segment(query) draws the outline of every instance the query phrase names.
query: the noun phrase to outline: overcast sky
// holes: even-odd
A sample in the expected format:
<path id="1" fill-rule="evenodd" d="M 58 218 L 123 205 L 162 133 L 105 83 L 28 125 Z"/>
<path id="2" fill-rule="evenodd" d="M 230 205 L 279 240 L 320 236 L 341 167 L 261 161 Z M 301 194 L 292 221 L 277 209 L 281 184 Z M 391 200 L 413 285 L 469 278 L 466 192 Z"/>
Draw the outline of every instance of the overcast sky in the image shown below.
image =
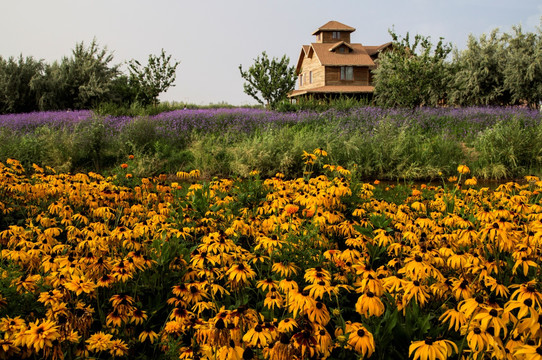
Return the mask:
<path id="1" fill-rule="evenodd" d="M 159 54 L 162 48 L 180 62 L 174 87 L 161 96 L 162 100 L 192 103 L 201 105 L 222 102 L 237 105 L 254 104 L 254 100 L 243 93 L 243 83 L 238 68 L 241 63 L 246 69 L 263 50 L 275 57 L 288 56 L 293 66 L 297 61 L 302 46 L 315 41 L 312 32 L 330 20 L 335 20 L 356 28 L 350 40 L 367 45 L 377 45 L 390 41 L 388 30 L 393 27 L 400 36 L 409 33 L 430 36 L 434 43 L 441 37 L 460 49 L 464 49 L 469 33 L 477 36 L 497 28 L 504 32 L 510 31 L 512 26 L 521 24 L 525 31 L 536 31 L 542 15 L 542 2 L 538 0 L 383 0 L 377 1 L 357 0 L 155 0 L 2 0 L 0 15 L 0 55 L 5 58 L 21 54 L 50 62 L 69 56 L 76 43 L 83 41 L 86 45 L 96 38 L 99 45 L 107 47 L 114 55 L 114 62 L 119 64 L 135 58 L 145 64 L 149 54 Z"/>

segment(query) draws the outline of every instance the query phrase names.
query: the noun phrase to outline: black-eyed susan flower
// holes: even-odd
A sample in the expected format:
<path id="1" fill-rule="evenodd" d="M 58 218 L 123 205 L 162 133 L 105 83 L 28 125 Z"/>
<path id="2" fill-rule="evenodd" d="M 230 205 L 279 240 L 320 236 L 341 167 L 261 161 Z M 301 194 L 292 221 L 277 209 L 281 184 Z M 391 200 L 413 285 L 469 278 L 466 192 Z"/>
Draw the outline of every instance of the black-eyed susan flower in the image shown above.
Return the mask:
<path id="1" fill-rule="evenodd" d="M 294 319 L 290 318 L 286 318 L 282 320 L 281 320 L 278 325 L 278 330 L 283 333 L 288 333 L 294 331 L 294 329 L 298 327 L 297 323 Z"/>
<path id="2" fill-rule="evenodd" d="M 125 356 L 128 352 L 128 347 L 126 343 L 123 340 L 119 339 L 115 339 L 111 341 L 111 342 L 109 350 L 110 355 L 115 356 L 113 357 L 120 356 Z"/>
<path id="3" fill-rule="evenodd" d="M 35 352 L 38 352 L 42 349 L 52 347 L 54 341 L 60 338 L 59 326 L 54 323 L 54 322 L 47 320 L 40 322 L 39 320 L 35 322 L 29 323 L 27 330 L 15 339 L 15 345 L 25 345 L 29 348 L 34 349 Z"/>
<path id="4" fill-rule="evenodd" d="M 382 315 L 385 311 L 385 307 L 381 300 L 371 291 L 367 291 L 366 293 L 361 295 L 358 299 L 355 306 L 357 312 L 361 315 L 367 318 L 374 316 L 378 317 Z"/>
<path id="5" fill-rule="evenodd" d="M 542 360 L 542 346 L 538 345 L 522 345 L 515 347 L 513 354 L 519 358 L 526 360 Z"/>
<path id="6" fill-rule="evenodd" d="M 317 341 L 311 330 L 302 330 L 292 335 L 293 344 L 299 354 L 300 354 L 301 358 L 310 357 L 315 356 L 316 352 Z"/>
<path id="7" fill-rule="evenodd" d="M 245 262 L 241 262 L 232 266 L 226 271 L 226 275 L 232 283 L 240 285 L 245 285 L 256 276 L 256 272 Z"/>
<path id="8" fill-rule="evenodd" d="M 290 277 L 297 274 L 299 270 L 298 266 L 292 262 L 288 262 L 282 261 L 284 262 L 277 262 L 272 265 L 272 271 L 278 274 L 279 276 L 284 277 Z"/>
<path id="9" fill-rule="evenodd" d="M 234 340 L 230 340 L 228 344 L 223 346 L 219 349 L 218 355 L 218 359 L 231 360 L 243 360 L 243 356 L 244 350 L 241 346 L 237 345 Z"/>
<path id="10" fill-rule="evenodd" d="M 474 352 L 480 352 L 484 351 L 489 345 L 492 341 L 491 335 L 489 334 L 474 323 L 468 331 L 466 336 L 467 342 L 470 348 Z"/>
<path id="11" fill-rule="evenodd" d="M 106 334 L 100 330 L 99 332 L 95 333 L 89 337 L 86 341 L 87 345 L 87 350 L 95 352 L 106 351 L 110 349 L 112 344 L 112 334 Z"/>
<path id="12" fill-rule="evenodd" d="M 326 326 L 330 320 L 330 314 L 325 304 L 317 300 L 313 307 L 310 307 L 307 312 L 307 316 L 311 322 L 324 326 Z"/>
<path id="13" fill-rule="evenodd" d="M 457 170 L 459 174 L 464 174 L 462 175 L 470 173 L 470 169 L 465 165 L 459 165 L 457 169 Z"/>
<path id="14" fill-rule="evenodd" d="M 349 334 L 347 344 L 363 357 L 369 358 L 374 353 L 375 349 L 375 344 L 373 336 L 365 327 L 358 323 L 353 323 L 346 329 Z"/>
<path id="15" fill-rule="evenodd" d="M 413 360 L 445 360 L 452 355 L 453 350 L 458 351 L 457 346 L 452 342 L 448 340 L 444 340 L 436 341 L 432 339 L 428 338 L 424 340 L 412 342 L 409 348 L 409 356 L 413 356 Z"/>
<path id="16" fill-rule="evenodd" d="M 493 329 L 493 336 L 499 337 L 502 330 L 504 336 L 508 335 L 506 325 L 502 317 L 502 309 L 492 308 L 481 311 L 474 316 L 473 321 L 479 322 L 481 330 L 486 330 L 490 327 L 494 328 Z"/>
<path id="17" fill-rule="evenodd" d="M 255 327 L 250 329 L 243 337 L 243 342 L 244 342 L 254 347 L 264 347 L 268 345 L 272 340 L 272 336 L 261 324 L 257 324 Z"/>
<path id="18" fill-rule="evenodd" d="M 264 300 L 264 306 L 270 309 L 274 309 L 276 307 L 279 309 L 283 307 L 283 299 L 279 292 L 277 291 L 273 288 L 272 290 L 268 292 Z"/>
<path id="19" fill-rule="evenodd" d="M 145 330 L 141 332 L 138 338 L 138 339 L 140 342 L 144 342 L 148 340 L 152 345 L 157 338 L 158 338 L 158 334 L 155 332 L 151 330 Z"/>

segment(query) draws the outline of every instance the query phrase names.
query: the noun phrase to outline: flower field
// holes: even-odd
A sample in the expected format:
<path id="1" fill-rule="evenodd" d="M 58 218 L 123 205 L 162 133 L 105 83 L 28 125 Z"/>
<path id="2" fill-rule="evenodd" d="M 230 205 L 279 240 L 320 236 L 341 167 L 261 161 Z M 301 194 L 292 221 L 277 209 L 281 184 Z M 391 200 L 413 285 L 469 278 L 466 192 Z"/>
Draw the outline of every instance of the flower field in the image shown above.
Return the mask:
<path id="1" fill-rule="evenodd" d="M 279 173 L 263 180 L 255 170 L 245 179 L 218 178 L 201 182 L 199 170 L 146 178 L 105 176 L 92 172 L 69 175 L 35 165 L 29 170 L 12 158 L 0 165 L 0 359 L 42 358 L 53 359 L 123 358 L 136 359 L 431 359 L 542 359 L 540 257 L 542 246 L 542 180 L 530 175 L 520 183 L 507 182 L 494 189 L 476 187 L 468 166 L 460 165 L 451 179 L 442 179 L 441 185 L 395 186 L 357 181 L 345 167 L 329 163 L 330 154 L 320 148 L 302 155 L 305 176 L 289 180 Z M 128 171 L 138 160 L 133 155 L 123 162 L 122 171 Z"/>

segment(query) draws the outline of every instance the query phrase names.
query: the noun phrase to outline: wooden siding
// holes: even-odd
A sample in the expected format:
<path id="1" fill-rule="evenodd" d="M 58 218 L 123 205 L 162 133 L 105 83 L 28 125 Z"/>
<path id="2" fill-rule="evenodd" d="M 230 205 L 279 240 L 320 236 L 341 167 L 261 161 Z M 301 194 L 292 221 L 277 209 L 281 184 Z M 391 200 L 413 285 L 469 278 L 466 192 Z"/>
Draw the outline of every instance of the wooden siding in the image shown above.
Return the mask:
<path id="1" fill-rule="evenodd" d="M 333 37 L 333 32 L 331 31 L 325 31 L 320 34 L 320 41 L 316 42 L 323 43 L 336 43 L 340 41 L 344 41 L 345 42 L 350 43 L 350 33 L 346 32 L 340 32 L 340 39 L 334 38 Z"/>
<path id="2" fill-rule="evenodd" d="M 315 55 L 311 58 L 304 57 L 301 67 L 301 73 L 304 74 L 304 79 L 303 86 L 299 86 L 300 90 L 308 89 L 323 86 L 325 85 L 324 72 L 324 67 L 320 65 L 320 64 Z M 312 83 L 309 82 L 310 78 L 309 72 L 312 71 Z"/>
<path id="3" fill-rule="evenodd" d="M 340 77 L 341 71 L 341 67 L 325 67 L 325 85 L 343 85 L 362 86 L 366 86 L 370 85 L 370 75 L 368 67 L 354 67 L 353 72 L 353 80 L 341 80 Z"/>

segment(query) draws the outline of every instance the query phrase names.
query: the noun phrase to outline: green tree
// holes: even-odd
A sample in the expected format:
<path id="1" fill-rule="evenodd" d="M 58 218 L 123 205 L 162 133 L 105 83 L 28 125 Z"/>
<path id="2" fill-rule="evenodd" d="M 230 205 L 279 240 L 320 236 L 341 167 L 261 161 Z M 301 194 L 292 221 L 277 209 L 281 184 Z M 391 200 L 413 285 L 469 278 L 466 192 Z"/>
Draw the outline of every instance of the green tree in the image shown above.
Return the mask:
<path id="1" fill-rule="evenodd" d="M 451 44 L 445 44 L 442 37 L 434 47 L 429 38 L 417 34 L 412 41 L 408 32 L 405 37 L 398 36 L 394 31 L 390 30 L 393 41 L 392 49 L 380 54 L 377 63 L 377 68 L 374 72 L 375 78 L 375 102 L 381 106 L 396 107 L 436 106 L 446 100 L 450 75 L 450 65 L 445 61 L 452 49 Z"/>
<path id="2" fill-rule="evenodd" d="M 130 83 L 136 90 L 137 96 L 137 100 L 143 104 L 149 104 L 158 105 L 158 96 L 172 86 L 176 78 L 176 69 L 180 62 L 171 60 L 171 55 L 167 55 L 163 48 L 161 54 L 157 56 L 150 54 L 148 58 L 148 63 L 144 67 L 138 60 L 132 60 L 128 63 L 130 75 Z"/>
<path id="3" fill-rule="evenodd" d="M 246 82 L 244 85 L 244 92 L 258 101 L 259 104 L 265 105 L 269 108 L 274 109 L 280 101 L 286 98 L 287 94 L 295 88 L 295 68 L 289 66 L 289 58 L 285 55 L 280 59 L 274 58 L 270 60 L 265 51 L 256 58 L 254 63 L 247 71 L 243 71 L 242 65 L 239 65 L 240 75 Z"/>
<path id="4" fill-rule="evenodd" d="M 12 113 L 29 112 L 38 110 L 37 93 L 31 86 L 32 79 L 41 76 L 44 66 L 42 59 L 38 61 L 31 57 L 24 58 L 21 54 L 17 59 L 11 57 L 7 60 L 0 57 L 0 113 Z"/>
<path id="5" fill-rule="evenodd" d="M 32 86 L 40 95 L 39 103 L 42 110 L 65 109 L 89 109 L 108 99 L 110 89 L 113 79 L 119 74 L 118 65 L 110 66 L 113 56 L 106 48 L 100 48 L 95 38 L 87 48 L 83 42 L 77 43 L 71 57 L 65 57 L 60 61 L 47 66 L 42 77 L 34 80 Z"/>
<path id="6" fill-rule="evenodd" d="M 511 97 L 510 93 L 505 85 L 505 68 L 507 56 L 505 46 L 505 40 L 496 28 L 488 35 L 482 34 L 479 39 L 469 34 L 467 45 L 467 49 L 460 52 L 455 52 L 454 57 L 454 66 L 457 68 L 450 97 L 454 104 L 465 106 L 480 105 L 506 105 L 510 103 Z"/>
<path id="7" fill-rule="evenodd" d="M 542 99 L 542 45 L 540 29 L 537 33 L 524 33 L 519 25 L 513 28 L 513 34 L 504 34 L 503 39 L 505 43 L 504 74 L 504 86 L 510 94 L 511 98 L 511 105 L 526 104 L 533 108 L 537 107 Z"/>

